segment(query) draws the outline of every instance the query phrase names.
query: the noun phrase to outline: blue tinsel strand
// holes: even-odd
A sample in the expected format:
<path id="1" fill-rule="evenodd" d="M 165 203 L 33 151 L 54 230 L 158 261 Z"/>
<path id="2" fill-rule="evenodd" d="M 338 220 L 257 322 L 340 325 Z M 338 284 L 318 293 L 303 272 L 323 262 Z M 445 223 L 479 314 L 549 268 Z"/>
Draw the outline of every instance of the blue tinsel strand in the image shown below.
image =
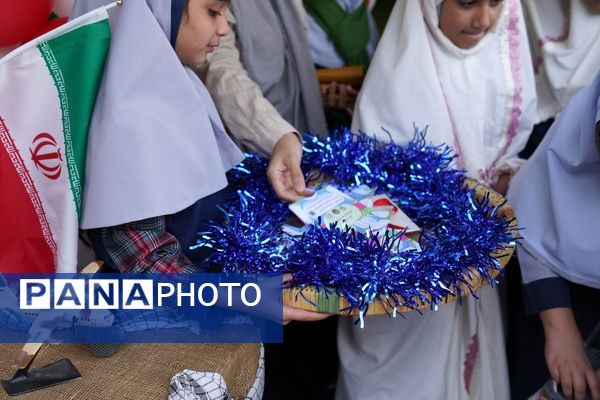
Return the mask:
<path id="1" fill-rule="evenodd" d="M 449 147 L 427 145 L 425 132 L 415 131 L 415 138 L 404 147 L 378 141 L 362 133 L 355 134 L 343 129 L 324 139 L 309 135 L 305 137 L 303 169 L 308 174 L 307 181 L 319 178 L 334 179 L 341 189 L 350 189 L 362 183 L 390 196 L 397 202 L 405 213 L 423 228 L 420 243 L 423 252 L 410 251 L 397 254 L 391 251 L 401 234 L 387 234 L 383 238 L 367 236 L 349 229 L 341 229 L 335 226 L 325 229 L 315 223 L 304 236 L 292 238 L 283 236 L 280 227 L 289 215 L 286 205 L 277 199 L 266 178 L 267 160 L 252 154 L 229 174 L 230 181 L 237 194 L 226 204 L 227 222 L 222 226 L 214 225 L 199 238 L 198 245 L 211 247 L 215 251 L 210 260 L 216 266 L 225 266 L 225 272 L 293 272 L 292 285 L 297 287 L 314 286 L 325 289 L 332 288 L 339 295 L 346 297 L 352 306 L 364 312 L 372 301 L 382 300 L 394 307 L 417 308 L 416 299 L 429 302 L 433 308 L 447 296 L 461 296 L 461 283 L 470 288 L 464 276 L 472 266 L 485 280 L 495 283 L 489 272 L 499 269 L 499 263 L 490 253 L 514 242 L 510 221 L 497 213 L 498 207 L 491 204 L 487 198 L 477 202 L 472 191 L 465 187 L 463 171 L 450 168 L 455 156 Z"/>
<path id="2" fill-rule="evenodd" d="M 226 213 L 226 222 L 221 225 L 214 224 L 209 227 L 209 231 L 200 233 L 196 247 L 207 247 L 213 250 L 206 262 L 225 273 L 255 273 L 282 272 L 285 261 L 283 250 L 285 242 L 281 232 L 280 222 L 274 220 L 270 210 L 259 201 L 247 192 L 238 191 L 238 204 L 231 203 Z"/>

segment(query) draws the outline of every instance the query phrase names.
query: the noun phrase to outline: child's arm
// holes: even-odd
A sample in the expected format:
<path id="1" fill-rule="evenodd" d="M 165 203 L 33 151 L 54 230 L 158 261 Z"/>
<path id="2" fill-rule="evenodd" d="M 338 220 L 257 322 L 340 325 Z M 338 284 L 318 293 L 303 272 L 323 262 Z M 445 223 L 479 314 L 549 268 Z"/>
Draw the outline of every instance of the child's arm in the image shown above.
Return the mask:
<path id="1" fill-rule="evenodd" d="M 542 321 L 546 340 L 545 349 L 546 362 L 552 378 L 561 385 L 562 392 L 568 399 L 584 399 L 588 388 L 594 400 L 600 398 L 600 382 L 597 374 L 592 368 L 584 347 L 584 343 L 575 321 L 572 310 L 568 308 L 552 308 L 539 313 Z"/>
<path id="2" fill-rule="evenodd" d="M 583 340 L 576 324 L 571 307 L 569 283 L 553 271 L 548 261 L 536 251 L 532 247 L 525 239 L 518 243 L 518 254 L 524 286 L 524 296 L 525 309 L 528 314 L 538 314 L 543 324 L 545 339 L 545 357 L 547 366 L 552 378 L 561 385 L 562 391 L 568 399 L 583 399 L 582 390 L 584 394 L 587 386 L 593 395 L 592 399 L 600 399 L 600 380 L 593 370 L 585 352 Z"/>
<path id="3" fill-rule="evenodd" d="M 236 141 L 246 149 L 271 157 L 271 161 L 268 173 L 269 179 L 278 197 L 286 201 L 294 201 L 306 195 L 304 178 L 300 166 L 302 151 L 301 138 L 296 129 L 283 118 L 269 101 L 264 97 L 260 88 L 249 76 L 241 63 L 239 51 L 236 46 L 235 19 L 229 11 L 228 16 L 231 27 L 231 33 L 221 39 L 221 44 L 209 58 L 205 79 L 205 83 L 217 107 L 225 125 Z"/>
<path id="4" fill-rule="evenodd" d="M 206 74 L 205 83 L 216 105 L 225 125 L 236 141 L 251 151 L 259 153 L 266 156 L 271 155 L 276 144 L 285 134 L 298 131 L 290 124 L 284 120 L 272 104 L 264 97 L 260 88 L 249 76 L 240 59 L 240 53 L 236 46 L 236 26 L 235 19 L 232 13 L 228 11 L 228 18 L 230 22 L 230 34 L 222 38 L 219 47 L 208 57 L 208 67 Z"/>

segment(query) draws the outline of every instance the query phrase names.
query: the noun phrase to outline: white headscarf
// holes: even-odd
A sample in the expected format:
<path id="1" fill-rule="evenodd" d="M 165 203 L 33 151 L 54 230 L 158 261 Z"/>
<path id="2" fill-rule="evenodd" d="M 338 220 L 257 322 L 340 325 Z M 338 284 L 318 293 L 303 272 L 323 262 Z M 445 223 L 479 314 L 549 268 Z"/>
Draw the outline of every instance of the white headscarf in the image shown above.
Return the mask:
<path id="1" fill-rule="evenodd" d="M 452 145 L 460 157 L 458 166 L 466 169 L 468 175 L 489 184 L 495 182 L 501 173 L 515 170 L 522 162 L 516 155 L 525 145 L 532 127 L 536 108 L 534 78 L 520 2 L 516 0 L 505 0 L 499 21 L 473 49 L 462 49 L 453 44 L 439 29 L 439 7 L 443 0 L 397 1 L 375 55 L 356 105 L 353 129 L 360 129 L 381 139 L 387 138 L 380 128 L 388 130 L 396 143 L 405 144 L 413 137 L 414 125 L 420 128 L 429 127 L 427 139 L 435 144 Z"/>
<path id="2" fill-rule="evenodd" d="M 524 10 L 528 23 L 530 44 L 533 55 L 538 91 L 538 122 L 544 121 L 561 111 L 576 91 L 591 83 L 600 68 L 600 14 L 591 14 L 583 0 L 523 0 Z"/>

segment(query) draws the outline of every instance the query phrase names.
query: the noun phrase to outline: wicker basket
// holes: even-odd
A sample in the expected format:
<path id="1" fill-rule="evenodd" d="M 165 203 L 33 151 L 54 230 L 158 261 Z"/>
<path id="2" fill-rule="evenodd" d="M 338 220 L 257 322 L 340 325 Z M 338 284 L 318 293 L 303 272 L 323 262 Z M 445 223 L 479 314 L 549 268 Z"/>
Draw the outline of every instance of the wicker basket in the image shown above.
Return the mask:
<path id="1" fill-rule="evenodd" d="M 322 290 L 310 287 L 301 289 L 295 288 L 285 289 L 283 293 L 283 304 L 299 309 L 345 315 L 358 315 L 359 311 L 355 308 L 349 311 L 350 305 L 346 299 L 336 294 L 333 289 L 327 294 Z M 489 194 L 490 202 L 495 205 L 505 204 L 498 211 L 509 220 L 515 219 L 514 211 L 505 201 L 504 197 L 486 186 L 480 184 L 474 180 L 468 179 L 465 184 L 475 191 L 476 198 L 480 199 Z M 488 285 L 488 281 L 482 277 L 474 268 L 469 275 L 465 274 L 465 279 L 474 291 Z M 374 301 L 369 306 L 367 315 L 379 315 L 392 313 L 393 309 L 389 304 L 381 301 Z M 514 246 L 508 246 L 493 252 L 503 269 L 514 252 Z M 427 309 L 431 306 L 426 302 L 417 300 L 418 309 Z M 442 304 L 457 300 L 457 296 L 447 296 L 442 302 Z M 397 308 L 397 313 L 404 313 L 414 311 L 409 308 Z M 461 285 L 462 293 L 470 293 L 465 284 Z M 490 276 L 498 277 L 499 271 L 491 271 Z M 517 222 L 513 226 L 515 237 L 517 237 Z"/>

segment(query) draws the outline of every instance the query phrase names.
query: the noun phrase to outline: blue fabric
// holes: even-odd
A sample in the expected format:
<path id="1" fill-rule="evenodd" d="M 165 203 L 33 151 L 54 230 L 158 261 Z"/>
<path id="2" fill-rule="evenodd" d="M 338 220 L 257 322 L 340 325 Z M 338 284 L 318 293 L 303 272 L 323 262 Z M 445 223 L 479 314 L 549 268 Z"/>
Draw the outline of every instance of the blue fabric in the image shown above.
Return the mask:
<path id="1" fill-rule="evenodd" d="M 119 272 L 118 268 L 112 260 L 102 240 L 102 228 L 92 229 L 87 231 L 87 234 L 91 242 L 95 255 L 96 259 L 104 261 L 103 270 L 110 272 Z"/>
<path id="2" fill-rule="evenodd" d="M 173 48 L 175 49 L 175 46 L 178 34 L 179 27 L 181 23 L 182 18 L 186 2 L 186 0 L 171 0 L 171 14 L 170 41 Z"/>
<path id="3" fill-rule="evenodd" d="M 548 278 L 535 281 L 528 284 L 524 285 L 524 300 L 525 312 L 529 315 L 538 314 L 543 311 L 554 308 L 560 308 L 564 307 L 571 308 L 570 290 L 568 281 L 562 278 Z"/>
<path id="4" fill-rule="evenodd" d="M 218 206 L 223 204 L 227 197 L 227 189 L 224 189 L 214 194 L 199 200 L 191 206 L 171 216 L 167 229 L 172 234 L 176 237 L 181 245 L 182 251 L 191 262 L 197 265 L 201 265 L 207 256 L 210 255 L 210 249 L 204 248 L 193 250 L 189 248 L 197 243 L 198 232 L 205 231 L 210 220 L 219 223 L 224 218 L 224 214 L 219 210 Z"/>

